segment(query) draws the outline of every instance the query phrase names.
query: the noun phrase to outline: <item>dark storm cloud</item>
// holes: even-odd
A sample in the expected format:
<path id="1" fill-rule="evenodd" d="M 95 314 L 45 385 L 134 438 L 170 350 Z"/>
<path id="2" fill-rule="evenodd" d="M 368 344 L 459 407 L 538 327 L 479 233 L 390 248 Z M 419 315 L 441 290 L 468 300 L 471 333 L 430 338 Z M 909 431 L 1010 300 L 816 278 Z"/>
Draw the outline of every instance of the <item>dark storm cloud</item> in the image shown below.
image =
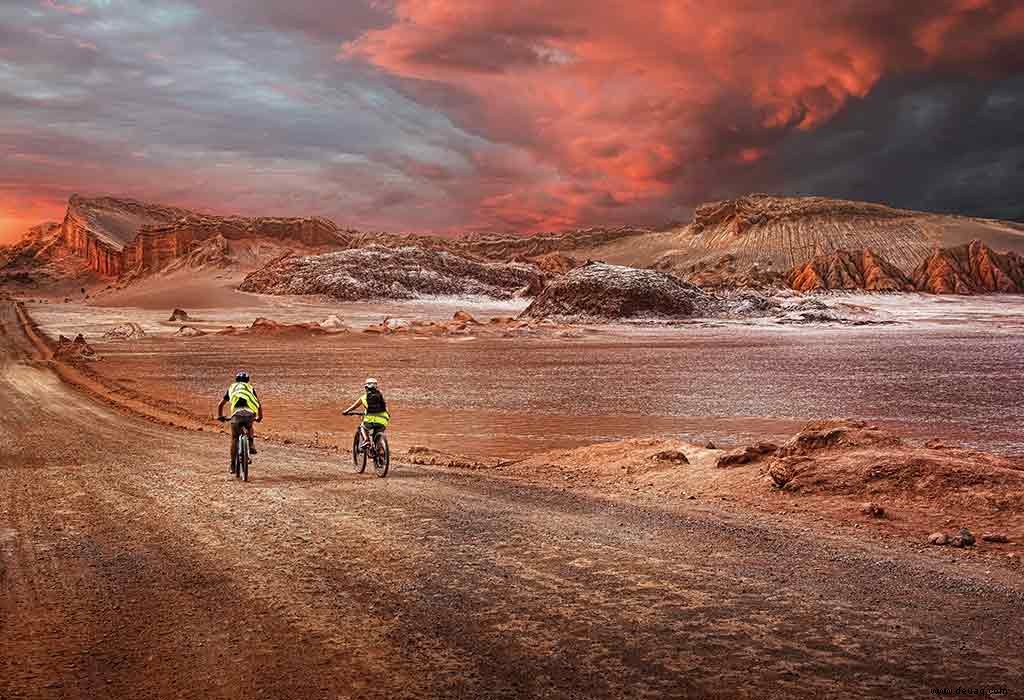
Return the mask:
<path id="1" fill-rule="evenodd" d="M 1024 219 L 1024 85 L 1024 76 L 994 81 L 938 81 L 932 80 L 890 81 L 821 130 L 790 139 L 779 158 L 779 167 L 793 194 L 820 194 L 891 203 L 910 208 L 1014 219 Z"/>
<path id="2" fill-rule="evenodd" d="M 39 218 L 59 215 L 62 200 L 74 191 L 107 192 L 225 212 L 329 215 L 343 225 L 422 230 L 555 228 L 583 224 L 650 223 L 685 217 L 699 201 L 755 190 L 828 194 L 887 201 L 897 205 L 995 215 L 1020 215 L 1024 6 L 1010 0 L 836 0 L 724 1 L 713 5 L 655 2 L 625 6 L 617 0 L 567 0 L 563 2 L 484 0 L 171 0 L 13 0 L 0 5 L 0 183 L 0 238 Z"/>

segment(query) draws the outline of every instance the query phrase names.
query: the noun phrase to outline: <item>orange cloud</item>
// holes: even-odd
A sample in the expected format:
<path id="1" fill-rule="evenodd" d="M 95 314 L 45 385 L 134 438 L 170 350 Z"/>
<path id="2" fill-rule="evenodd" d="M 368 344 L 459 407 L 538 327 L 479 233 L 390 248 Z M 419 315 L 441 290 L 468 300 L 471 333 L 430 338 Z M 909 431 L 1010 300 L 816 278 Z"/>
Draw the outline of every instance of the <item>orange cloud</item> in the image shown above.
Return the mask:
<path id="1" fill-rule="evenodd" d="M 684 1 L 623 3 L 618 0 L 517 0 L 395 0 L 392 25 L 368 32 L 339 48 L 339 58 L 360 58 L 413 83 L 453 91 L 472 99 L 436 101 L 463 127 L 499 144 L 525 151 L 538 166 L 554 169 L 558 182 L 520 181 L 502 193 L 481 199 L 480 212 L 514 223 L 534 222 L 537 226 L 580 221 L 595 211 L 628 203 L 655 202 L 707 187 L 704 171 L 709 163 L 748 168 L 765 158 L 789 132 L 817 130 L 853 100 L 867 96 L 882 78 L 937 68 L 967 72 L 1006 72 L 1000 62 L 1024 36 L 1024 9 L 1014 0 L 836 0 L 782 0 L 770 4 L 730 0 L 713 4 Z"/>

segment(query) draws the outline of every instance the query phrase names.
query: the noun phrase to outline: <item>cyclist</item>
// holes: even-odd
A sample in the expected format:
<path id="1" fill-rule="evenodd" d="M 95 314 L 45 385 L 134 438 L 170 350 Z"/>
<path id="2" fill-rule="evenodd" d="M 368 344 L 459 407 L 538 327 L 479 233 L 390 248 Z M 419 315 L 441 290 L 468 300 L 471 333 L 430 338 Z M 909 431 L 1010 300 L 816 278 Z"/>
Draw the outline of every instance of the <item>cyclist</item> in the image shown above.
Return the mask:
<path id="1" fill-rule="evenodd" d="M 360 449 L 364 449 L 370 444 L 370 431 L 386 429 L 390 420 L 390 415 L 383 395 L 380 391 L 377 380 L 371 377 L 366 379 L 364 387 L 364 392 L 343 414 L 349 415 L 361 405 L 365 414 L 360 425 L 360 434 L 361 442 Z"/>
<path id="2" fill-rule="evenodd" d="M 231 474 L 237 470 L 235 445 L 239 434 L 244 431 L 248 437 L 251 454 L 256 454 L 257 450 L 254 441 L 254 435 L 253 422 L 261 422 L 263 418 L 263 410 L 254 388 L 250 382 L 249 374 L 243 370 L 237 373 L 234 382 L 227 389 L 218 407 L 218 421 L 231 421 Z M 223 415 L 224 404 L 230 404 L 231 415 L 230 419 Z"/>

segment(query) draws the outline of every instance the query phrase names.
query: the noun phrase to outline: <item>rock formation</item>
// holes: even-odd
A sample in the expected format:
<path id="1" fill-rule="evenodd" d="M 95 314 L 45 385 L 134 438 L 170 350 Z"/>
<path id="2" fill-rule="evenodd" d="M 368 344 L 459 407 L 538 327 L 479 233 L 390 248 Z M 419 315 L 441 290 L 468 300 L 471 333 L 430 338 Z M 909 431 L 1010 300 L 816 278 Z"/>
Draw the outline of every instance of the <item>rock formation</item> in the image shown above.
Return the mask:
<path id="1" fill-rule="evenodd" d="M 764 195 L 751 195 L 731 200 L 706 204 L 697 208 L 692 223 L 669 232 L 652 234 L 629 240 L 628 245 L 599 247 L 589 252 L 591 258 L 641 267 L 653 266 L 686 277 L 705 268 L 712 268 L 725 256 L 732 256 L 731 264 L 739 275 L 756 263 L 762 270 L 771 269 L 784 272 L 821 256 L 827 257 L 839 252 L 870 250 L 907 275 L 938 247 L 956 246 L 976 237 L 997 250 L 1013 250 L 1024 254 L 1024 226 L 1015 223 L 895 209 L 884 205 L 816 197 L 780 197 Z"/>
<path id="2" fill-rule="evenodd" d="M 591 263 L 574 270 L 550 283 L 522 314 L 522 318 L 540 318 L 576 320 L 607 320 L 641 318 L 683 318 L 710 315 L 718 306 L 714 297 L 673 275 L 653 270 L 645 270 L 600 263 Z"/>
<path id="3" fill-rule="evenodd" d="M 1024 257 L 1014 252 L 997 253 L 978 239 L 967 244 L 935 251 L 913 272 L 913 282 L 917 289 L 935 294 L 1024 293 Z"/>
<path id="4" fill-rule="evenodd" d="M 914 285 L 904 273 L 869 249 L 864 249 L 856 252 L 838 251 L 829 255 L 817 256 L 803 264 L 795 267 L 786 275 L 786 280 L 790 287 L 799 291 L 860 290 L 893 292 L 914 291 Z"/>
<path id="5" fill-rule="evenodd" d="M 321 218 L 252 218 L 207 216 L 179 208 L 109 197 L 88 198 L 75 195 L 70 198 L 64 221 L 48 231 L 57 233 L 52 243 L 80 259 L 96 274 L 105 278 L 116 278 L 129 273 L 155 272 L 183 259 L 186 266 L 231 265 L 230 244 L 234 241 L 269 240 L 313 248 L 339 245 L 339 231 L 332 222 Z M 30 231 L 25 249 L 39 243 L 39 236 Z"/>
<path id="6" fill-rule="evenodd" d="M 364 248 L 312 256 L 285 255 L 247 276 L 239 288 L 243 291 L 273 294 L 321 294 L 342 300 L 405 299 L 435 295 L 478 295 L 501 299 L 511 298 L 516 291 L 537 281 L 541 274 L 535 266 L 516 263 L 486 263 L 470 260 L 450 253 L 410 246 L 395 249 L 375 245 Z"/>
<path id="7" fill-rule="evenodd" d="M 139 324 L 132 322 L 128 322 L 114 327 L 104 333 L 103 340 L 133 340 L 145 337 L 146 334 L 143 329 Z"/>
<path id="8" fill-rule="evenodd" d="M 87 342 L 82 334 L 77 334 L 73 340 L 63 335 L 59 336 L 56 348 L 54 349 L 53 356 L 55 360 L 72 362 L 80 360 L 97 360 L 99 357 L 93 348 Z"/>

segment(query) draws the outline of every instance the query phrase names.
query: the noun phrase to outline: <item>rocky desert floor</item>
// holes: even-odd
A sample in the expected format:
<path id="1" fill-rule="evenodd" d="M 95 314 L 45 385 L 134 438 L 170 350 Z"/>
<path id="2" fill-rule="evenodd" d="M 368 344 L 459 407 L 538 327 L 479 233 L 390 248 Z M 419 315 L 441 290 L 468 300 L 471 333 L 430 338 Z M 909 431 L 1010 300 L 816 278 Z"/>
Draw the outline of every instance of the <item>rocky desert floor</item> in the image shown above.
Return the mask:
<path id="1" fill-rule="evenodd" d="M 516 308 L 458 301 L 394 307 L 265 301 L 192 311 L 190 324 L 207 335 L 182 338 L 166 309 L 29 303 L 26 311 L 46 335 L 82 333 L 101 359 L 70 365 L 49 361 L 13 303 L 0 303 L 0 697 L 437 697 L 488 698 L 925 696 L 940 687 L 1024 691 L 1019 647 L 1024 594 L 1017 542 L 1024 540 L 1019 507 L 1006 509 L 991 485 L 1003 483 L 1019 498 L 1016 477 L 1024 447 L 1024 306 L 1002 300 L 926 301 L 916 298 L 845 297 L 841 303 L 868 306 L 892 325 L 794 328 L 747 322 L 488 331 L 487 322 Z M 962 460 L 996 461 L 985 493 L 964 496 L 973 484 L 940 482 L 956 493 L 828 489 L 823 477 L 794 492 L 773 492 L 759 466 L 716 469 L 721 450 L 761 441 L 785 442 L 810 420 L 860 419 L 902 436 L 911 462 L 932 438 L 994 454 L 990 459 L 936 445 L 944 469 Z M 387 480 L 350 473 L 345 452 L 354 425 L 338 415 L 367 373 L 380 376 L 395 414 L 391 438 L 398 457 Z M 227 441 L 211 418 L 224 386 L 242 365 L 250 370 L 268 408 L 261 449 L 246 485 L 226 472 Z M 443 321 L 461 309 L 484 323 L 449 334 L 363 332 L 384 317 Z M 243 330 L 257 315 L 289 323 L 316 321 L 337 314 L 350 328 L 340 332 L 217 333 L 230 325 Z M 929 532 L 964 527 L 1008 534 L 1011 541 L 961 549 L 928 546 Z M 670 443 L 687 461 L 651 469 L 647 451 Z M 146 335 L 130 340 L 103 339 L 106 330 L 136 322 Z M 454 465 L 416 463 L 418 454 L 455 454 Z M 864 499 L 883 503 L 887 518 L 861 514 Z"/>

